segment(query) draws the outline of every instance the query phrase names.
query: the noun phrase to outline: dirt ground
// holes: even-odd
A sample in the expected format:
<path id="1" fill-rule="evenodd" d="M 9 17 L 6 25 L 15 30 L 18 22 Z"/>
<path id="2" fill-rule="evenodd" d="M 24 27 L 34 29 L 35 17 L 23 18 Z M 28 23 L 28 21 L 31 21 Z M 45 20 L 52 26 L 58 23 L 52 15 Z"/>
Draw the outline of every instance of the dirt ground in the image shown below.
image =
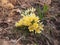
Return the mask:
<path id="1" fill-rule="evenodd" d="M 44 4 L 47 4 L 49 6 L 49 10 L 47 14 L 46 15 L 46 19 L 44 20 L 43 21 L 45 25 L 45 27 L 43 28 L 45 28 L 42 34 L 40 35 L 42 36 L 37 37 L 39 36 L 34 37 L 36 36 L 31 35 L 26 38 L 28 40 L 21 40 L 15 45 L 36 45 L 31 43 L 37 42 L 38 44 L 39 45 L 60 45 L 60 0 L 45 0 L 47 1 L 43 0 L 0 0 L 0 45 L 14 45 L 15 42 L 13 41 L 15 41 L 20 37 L 23 35 L 19 32 L 14 32 L 14 27 L 16 22 L 21 18 L 20 14 L 21 10 L 24 10 L 31 7 L 35 7 L 35 9 L 37 4 L 37 6 L 40 5 L 38 6 L 43 7 Z"/>

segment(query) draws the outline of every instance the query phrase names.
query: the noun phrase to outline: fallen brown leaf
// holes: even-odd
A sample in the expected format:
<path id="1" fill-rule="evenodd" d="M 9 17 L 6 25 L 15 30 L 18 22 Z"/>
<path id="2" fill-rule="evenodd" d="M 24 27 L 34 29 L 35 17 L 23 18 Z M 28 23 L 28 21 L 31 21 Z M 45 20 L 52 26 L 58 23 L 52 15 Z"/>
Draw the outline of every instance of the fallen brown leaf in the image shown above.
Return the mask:
<path id="1" fill-rule="evenodd" d="M 4 5 L 8 3 L 8 0 L 1 0 L 3 6 Z"/>
<path id="2" fill-rule="evenodd" d="M 16 5 L 17 1 L 18 0 L 9 0 L 9 2 L 15 5 Z"/>
<path id="3" fill-rule="evenodd" d="M 7 3 L 7 4 L 3 6 L 8 9 L 13 9 L 14 7 L 15 6 L 11 3 Z"/>

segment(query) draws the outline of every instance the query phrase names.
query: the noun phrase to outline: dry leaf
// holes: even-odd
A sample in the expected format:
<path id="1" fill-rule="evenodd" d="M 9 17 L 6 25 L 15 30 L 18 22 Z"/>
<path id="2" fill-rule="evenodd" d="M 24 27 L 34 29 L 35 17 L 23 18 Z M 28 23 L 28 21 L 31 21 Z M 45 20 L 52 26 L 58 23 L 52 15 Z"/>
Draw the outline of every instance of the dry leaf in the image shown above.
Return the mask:
<path id="1" fill-rule="evenodd" d="M 0 39 L 0 45 L 13 45 L 15 44 L 10 41 L 11 40 Z M 22 45 L 20 44 L 19 43 L 19 42 L 15 45 Z"/>
<path id="2" fill-rule="evenodd" d="M 1 0 L 2 5 L 4 5 L 8 3 L 8 0 Z"/>
<path id="3" fill-rule="evenodd" d="M 8 9 L 13 9 L 14 7 L 15 6 L 11 3 L 7 3 L 7 4 L 3 6 Z"/>
<path id="4" fill-rule="evenodd" d="M 9 0 L 9 2 L 15 5 L 16 5 L 17 1 L 18 0 Z"/>
<path id="5" fill-rule="evenodd" d="M 7 0 L 1 0 L 2 6 L 3 7 L 9 9 L 13 9 L 14 7 L 14 5 Z"/>

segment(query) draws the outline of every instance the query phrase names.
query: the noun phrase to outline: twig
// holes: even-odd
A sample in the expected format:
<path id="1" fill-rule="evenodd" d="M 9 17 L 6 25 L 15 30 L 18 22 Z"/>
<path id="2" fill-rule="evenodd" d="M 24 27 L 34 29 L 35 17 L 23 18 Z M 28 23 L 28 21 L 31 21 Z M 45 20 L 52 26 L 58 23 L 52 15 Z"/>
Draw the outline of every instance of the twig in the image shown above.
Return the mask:
<path id="1" fill-rule="evenodd" d="M 18 38 L 16 42 L 13 44 L 15 45 L 19 42 L 18 41 L 22 39 L 23 38 L 25 37 L 23 35 L 22 37 Z"/>

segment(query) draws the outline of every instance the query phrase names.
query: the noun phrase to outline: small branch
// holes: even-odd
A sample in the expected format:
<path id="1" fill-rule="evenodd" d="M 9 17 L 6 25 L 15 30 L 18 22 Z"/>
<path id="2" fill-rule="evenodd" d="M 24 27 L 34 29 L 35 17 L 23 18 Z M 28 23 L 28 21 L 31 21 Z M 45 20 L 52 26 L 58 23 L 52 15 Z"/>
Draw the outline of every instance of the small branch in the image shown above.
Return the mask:
<path id="1" fill-rule="evenodd" d="M 19 41 L 20 40 L 25 37 L 23 36 L 19 38 L 18 38 L 16 42 L 13 44 L 16 45 Z"/>

